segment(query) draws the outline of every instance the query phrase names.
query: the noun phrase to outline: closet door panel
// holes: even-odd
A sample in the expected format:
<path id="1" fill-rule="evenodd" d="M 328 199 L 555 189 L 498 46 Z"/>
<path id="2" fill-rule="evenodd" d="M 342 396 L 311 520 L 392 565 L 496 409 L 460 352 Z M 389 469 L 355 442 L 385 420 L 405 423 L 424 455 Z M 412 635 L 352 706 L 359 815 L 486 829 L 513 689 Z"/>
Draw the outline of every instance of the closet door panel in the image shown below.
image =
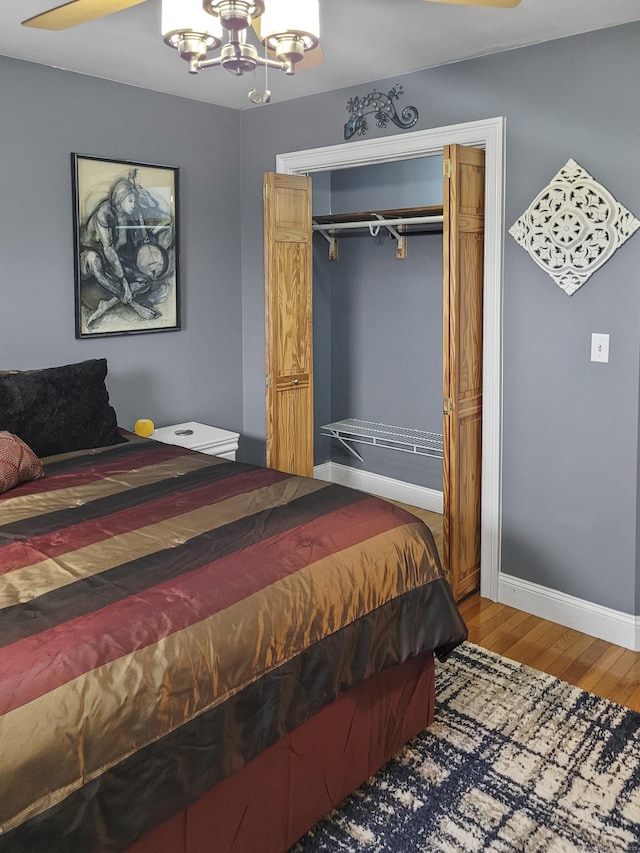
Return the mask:
<path id="1" fill-rule="evenodd" d="M 311 185 L 310 178 L 267 173 L 264 183 L 265 246 L 265 352 L 267 393 L 266 456 L 267 465 L 282 471 L 309 476 L 313 474 L 312 293 L 311 224 Z"/>
<path id="2" fill-rule="evenodd" d="M 459 333 L 457 340 L 459 351 L 456 361 L 457 367 L 456 381 L 459 400 L 475 398 L 482 386 L 482 329 L 483 307 L 483 271 L 482 266 L 484 237 L 482 233 L 462 233 L 460 237 L 461 268 L 465 271 L 459 294 Z"/>
<path id="3" fill-rule="evenodd" d="M 482 413 L 482 323 L 484 244 L 484 151 L 458 146 L 446 146 L 444 155 L 450 166 L 444 182 L 443 390 L 444 398 L 443 434 L 444 438 L 443 484 L 444 513 L 443 522 L 443 559 L 454 594 L 458 600 L 479 586 L 480 562 L 481 453 Z"/>
<path id="4" fill-rule="evenodd" d="M 461 406 L 455 433 L 456 450 L 450 468 L 451 474 L 450 491 L 455 495 L 449 506 L 449 512 L 445 514 L 449 524 L 449 559 L 450 580 L 456 599 L 460 599 L 477 588 L 479 584 L 481 469 L 481 449 L 482 415 L 477 406 Z"/>
<path id="5" fill-rule="evenodd" d="M 274 280 L 277 284 L 277 292 L 273 294 L 272 307 L 272 315 L 273 379 L 277 382 L 284 376 L 293 376 L 304 373 L 308 376 L 310 355 L 305 335 L 298 330 L 305 328 L 309 311 L 308 296 L 304 285 L 303 276 L 305 268 L 305 247 L 288 244 L 274 246 L 273 259 Z"/>

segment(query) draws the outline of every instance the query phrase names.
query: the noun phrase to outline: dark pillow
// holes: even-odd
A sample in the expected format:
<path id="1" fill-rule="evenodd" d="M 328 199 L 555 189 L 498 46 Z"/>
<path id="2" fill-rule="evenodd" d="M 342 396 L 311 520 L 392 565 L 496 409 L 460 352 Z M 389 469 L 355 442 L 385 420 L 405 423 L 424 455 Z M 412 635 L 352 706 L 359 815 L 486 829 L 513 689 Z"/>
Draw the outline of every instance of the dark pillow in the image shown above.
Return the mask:
<path id="1" fill-rule="evenodd" d="M 118 431 L 115 412 L 109 404 L 109 397 L 105 382 L 107 371 L 107 359 L 94 359 L 75 364 L 43 369 L 0 373 L 0 430 L 6 430 L 20 437 L 38 457 L 78 450 L 110 445 L 126 441 Z"/>
<path id="2" fill-rule="evenodd" d="M 42 478 L 44 474 L 41 462 L 28 445 L 18 437 L 6 431 L 0 431 L 0 494 L 9 490 L 21 483 Z"/>

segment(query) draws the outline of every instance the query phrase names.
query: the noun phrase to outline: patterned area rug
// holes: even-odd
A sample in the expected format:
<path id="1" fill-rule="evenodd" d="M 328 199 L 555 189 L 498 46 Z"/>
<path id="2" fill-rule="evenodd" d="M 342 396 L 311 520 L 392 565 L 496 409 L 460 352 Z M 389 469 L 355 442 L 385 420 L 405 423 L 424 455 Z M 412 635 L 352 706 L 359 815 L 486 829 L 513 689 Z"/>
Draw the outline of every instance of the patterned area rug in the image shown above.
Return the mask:
<path id="1" fill-rule="evenodd" d="M 437 707 L 434 725 L 414 739 L 378 773 L 293 846 L 291 853 L 316 853 L 320 851 L 369 851 L 379 853 L 489 851 L 529 853 L 599 853 L 640 851 L 640 714 L 568 685 L 559 680 L 465 642 L 437 671 Z"/>

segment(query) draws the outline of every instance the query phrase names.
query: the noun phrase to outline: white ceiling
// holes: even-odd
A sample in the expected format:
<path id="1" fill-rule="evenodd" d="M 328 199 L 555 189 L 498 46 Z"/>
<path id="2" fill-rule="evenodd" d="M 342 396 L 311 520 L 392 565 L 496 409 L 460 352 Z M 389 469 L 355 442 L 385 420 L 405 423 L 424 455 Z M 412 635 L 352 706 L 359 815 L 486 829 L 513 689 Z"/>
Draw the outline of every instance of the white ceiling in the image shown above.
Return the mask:
<path id="1" fill-rule="evenodd" d="M 269 84 L 274 102 L 361 84 L 420 69 L 611 26 L 640 20 L 640 0 L 524 0 L 514 9 L 496 9 L 409 0 L 321 0 L 321 42 L 326 61 L 318 67 L 302 70 L 291 79 L 279 72 L 269 72 Z M 65 31 L 53 32 L 22 27 L 20 21 L 62 2 L 54 0 L 2 0 L 0 7 L 0 54 L 19 58 L 150 89 L 238 109 L 253 108 L 246 95 L 255 86 L 253 73 L 238 79 L 220 68 L 207 69 L 194 76 L 188 74 L 187 65 L 173 50 L 164 45 L 160 36 L 160 0 L 148 0 L 138 6 Z M 259 71 L 255 81 L 257 89 L 264 89 L 264 72 Z"/>

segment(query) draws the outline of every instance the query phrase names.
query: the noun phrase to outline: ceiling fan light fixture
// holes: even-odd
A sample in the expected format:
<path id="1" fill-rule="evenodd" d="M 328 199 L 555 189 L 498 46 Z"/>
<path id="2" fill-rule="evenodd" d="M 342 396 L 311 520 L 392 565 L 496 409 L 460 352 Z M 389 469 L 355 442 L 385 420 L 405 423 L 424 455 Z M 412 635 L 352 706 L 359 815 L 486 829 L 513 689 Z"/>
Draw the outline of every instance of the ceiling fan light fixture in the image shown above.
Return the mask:
<path id="1" fill-rule="evenodd" d="M 227 30 L 236 32 L 247 29 L 255 19 L 261 16 L 264 10 L 264 2 L 260 0 L 223 0 L 203 0 L 201 4 L 205 12 L 219 18 L 222 26 Z"/>
<path id="2" fill-rule="evenodd" d="M 204 68 L 220 66 L 238 77 L 260 67 L 278 69 L 289 75 L 295 74 L 295 65 L 303 58 L 305 53 L 317 47 L 319 38 L 319 0 L 244 0 L 162 0 L 162 35 L 166 44 L 176 49 L 181 57 L 189 63 L 189 73 L 196 74 Z M 265 46 L 265 56 L 261 57 L 253 44 L 247 40 L 247 31 L 255 19 L 258 37 Z M 208 57 L 208 51 L 221 46 L 225 31 L 228 39 L 217 57 Z"/>
<path id="3" fill-rule="evenodd" d="M 293 73 L 295 63 L 302 59 L 305 52 L 314 49 L 318 45 L 320 36 L 319 15 L 319 0 L 298 0 L 293 4 L 287 0 L 268 0 L 268 4 L 262 16 L 261 25 L 261 37 L 263 42 L 276 57 L 290 66 L 288 73 Z"/>
<path id="4" fill-rule="evenodd" d="M 196 63 L 206 60 L 208 50 L 221 46 L 223 32 L 220 20 L 205 12 L 200 0 L 162 0 L 161 30 L 164 42 L 178 51 L 181 57 L 188 61 L 191 73 L 197 73 Z"/>

